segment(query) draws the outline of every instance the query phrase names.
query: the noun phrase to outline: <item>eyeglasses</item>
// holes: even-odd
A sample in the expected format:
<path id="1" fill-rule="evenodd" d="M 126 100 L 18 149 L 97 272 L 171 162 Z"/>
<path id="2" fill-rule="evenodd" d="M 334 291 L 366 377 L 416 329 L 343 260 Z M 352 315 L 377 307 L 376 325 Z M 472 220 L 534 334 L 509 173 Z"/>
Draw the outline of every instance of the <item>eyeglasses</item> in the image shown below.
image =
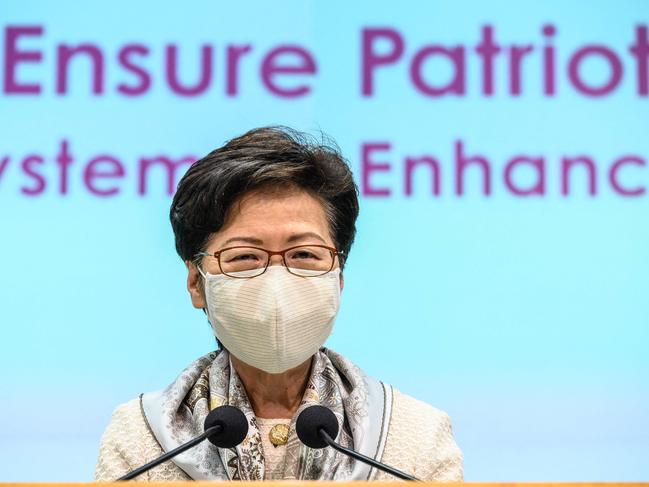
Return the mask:
<path id="1" fill-rule="evenodd" d="M 332 247 L 321 245 L 300 245 L 280 251 L 273 251 L 257 247 L 245 246 L 228 247 L 212 253 L 204 252 L 197 253 L 196 257 L 209 257 L 215 259 L 221 273 L 233 278 L 249 278 L 256 277 L 264 273 L 269 265 L 272 255 L 281 255 L 284 267 L 292 274 L 302 277 L 315 277 L 323 275 L 329 272 L 334 268 L 337 255 L 340 260 L 343 253 Z M 235 274 L 243 271 L 248 271 L 245 276 Z M 208 262 L 207 270 L 210 271 Z"/>

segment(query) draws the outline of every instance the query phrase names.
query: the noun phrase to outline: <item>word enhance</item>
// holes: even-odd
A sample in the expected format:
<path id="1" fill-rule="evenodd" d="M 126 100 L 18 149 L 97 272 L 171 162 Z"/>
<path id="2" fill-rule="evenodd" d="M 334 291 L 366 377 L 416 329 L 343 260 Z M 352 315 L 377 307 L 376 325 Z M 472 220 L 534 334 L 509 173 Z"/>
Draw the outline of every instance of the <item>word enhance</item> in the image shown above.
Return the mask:
<path id="1" fill-rule="evenodd" d="M 384 198 L 394 196 L 413 196 L 490 197 L 498 192 L 519 198 L 544 197 L 553 194 L 564 196 L 575 194 L 595 197 L 606 191 L 621 197 L 639 197 L 646 194 L 649 177 L 646 160 L 638 155 L 623 155 L 613 160 L 603 169 L 592 156 L 581 153 L 563 156 L 555 164 L 540 155 L 517 154 L 504 161 L 493 161 L 484 154 L 468 151 L 464 140 L 455 140 L 452 145 L 452 156 L 449 164 L 443 164 L 437 156 L 428 154 L 398 156 L 399 163 L 394 163 L 393 144 L 388 141 L 363 142 L 360 147 L 360 163 L 353 168 L 358 177 L 361 195 L 370 198 Z M 115 197 L 126 192 L 138 195 L 173 195 L 178 181 L 197 157 L 191 156 L 173 157 L 161 154 L 134 158 L 127 162 L 113 154 L 103 153 L 80 159 L 72 153 L 70 141 L 64 139 L 60 141 L 57 153 L 52 157 L 35 153 L 20 156 L 0 155 L 0 192 L 10 191 L 6 184 L 12 184 L 21 195 L 35 197 L 47 194 L 65 195 L 82 192 L 96 197 Z M 553 177 L 549 177 L 550 169 L 555 173 Z"/>

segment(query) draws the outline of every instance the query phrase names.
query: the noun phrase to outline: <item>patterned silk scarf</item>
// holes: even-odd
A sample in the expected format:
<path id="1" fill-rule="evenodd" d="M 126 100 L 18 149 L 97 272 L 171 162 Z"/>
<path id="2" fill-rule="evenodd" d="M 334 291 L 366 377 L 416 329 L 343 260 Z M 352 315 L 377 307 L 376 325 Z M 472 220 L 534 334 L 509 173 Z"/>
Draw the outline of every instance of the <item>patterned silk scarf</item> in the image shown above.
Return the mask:
<path id="1" fill-rule="evenodd" d="M 206 441 L 176 457 L 173 461 L 192 478 L 198 480 L 263 480 L 265 469 L 261 435 L 257 426 L 256 419 L 243 385 L 230 361 L 229 353 L 224 350 L 211 353 L 200 358 L 187 367 L 173 383 L 163 391 L 143 394 L 141 399 L 144 413 L 151 429 L 164 451 L 168 451 L 203 433 L 203 421 L 210 410 L 227 403 L 240 408 L 248 418 L 249 428 L 248 435 L 240 445 L 231 449 L 218 448 Z M 295 432 L 295 419 L 303 409 L 316 403 L 330 408 L 338 419 L 340 430 L 337 441 L 366 455 L 381 460 L 391 412 L 392 392 L 390 387 L 365 375 L 357 366 L 333 351 L 323 348 L 314 355 L 309 381 L 297 412 L 292 420 L 282 473 L 282 479 L 329 480 L 366 480 L 374 477 L 374 470 L 341 454 L 330 448 L 315 450 L 302 445 Z"/>

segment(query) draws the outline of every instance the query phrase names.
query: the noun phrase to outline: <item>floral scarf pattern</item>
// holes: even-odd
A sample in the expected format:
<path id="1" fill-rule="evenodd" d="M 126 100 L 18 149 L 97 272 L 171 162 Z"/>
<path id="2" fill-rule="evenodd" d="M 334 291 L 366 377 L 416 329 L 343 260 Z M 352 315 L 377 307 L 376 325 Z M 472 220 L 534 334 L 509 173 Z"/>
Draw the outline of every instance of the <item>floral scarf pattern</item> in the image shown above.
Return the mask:
<path id="1" fill-rule="evenodd" d="M 254 413 L 242 382 L 231 363 L 229 353 L 222 349 L 203 356 L 188 366 L 173 383 L 162 392 L 142 394 L 143 410 L 153 433 L 164 450 L 168 451 L 203 433 L 203 423 L 210 410 L 225 404 L 239 407 L 247 418 L 249 425 L 248 433 L 242 444 L 230 449 L 219 448 L 206 441 L 179 455 L 172 460 L 192 478 L 198 480 L 262 480 L 266 477 L 261 436 Z M 340 355 L 324 347 L 314 356 L 310 376 L 298 410 L 291 422 L 284 464 L 281 468 L 281 478 L 288 480 L 368 480 L 374 473 L 370 468 L 330 448 L 312 449 L 302 444 L 295 433 L 295 420 L 302 410 L 314 404 L 319 404 L 330 408 L 337 417 L 340 429 L 337 442 L 374 458 L 381 459 L 390 416 L 392 391 L 389 387 L 367 376 L 355 365 Z"/>

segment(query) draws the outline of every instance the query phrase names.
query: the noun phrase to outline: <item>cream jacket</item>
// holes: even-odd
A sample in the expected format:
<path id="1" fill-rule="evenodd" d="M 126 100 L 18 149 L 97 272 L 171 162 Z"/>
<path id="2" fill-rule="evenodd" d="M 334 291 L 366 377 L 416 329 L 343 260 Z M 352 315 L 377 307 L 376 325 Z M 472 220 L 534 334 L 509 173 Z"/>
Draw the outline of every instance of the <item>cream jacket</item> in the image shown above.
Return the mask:
<path id="1" fill-rule="evenodd" d="M 378 460 L 423 480 L 434 481 L 463 481 L 463 455 L 454 440 L 449 416 L 444 412 L 394 389 L 393 409 L 383 456 Z M 128 472 L 150 461 L 164 453 L 148 426 L 138 398 L 120 406 L 115 410 L 102 438 L 94 480 L 107 481 L 114 480 Z M 141 481 L 167 481 L 190 480 L 189 476 L 172 461 L 167 461 L 135 479 Z M 376 480 L 396 480 L 391 475 L 379 471 Z"/>

